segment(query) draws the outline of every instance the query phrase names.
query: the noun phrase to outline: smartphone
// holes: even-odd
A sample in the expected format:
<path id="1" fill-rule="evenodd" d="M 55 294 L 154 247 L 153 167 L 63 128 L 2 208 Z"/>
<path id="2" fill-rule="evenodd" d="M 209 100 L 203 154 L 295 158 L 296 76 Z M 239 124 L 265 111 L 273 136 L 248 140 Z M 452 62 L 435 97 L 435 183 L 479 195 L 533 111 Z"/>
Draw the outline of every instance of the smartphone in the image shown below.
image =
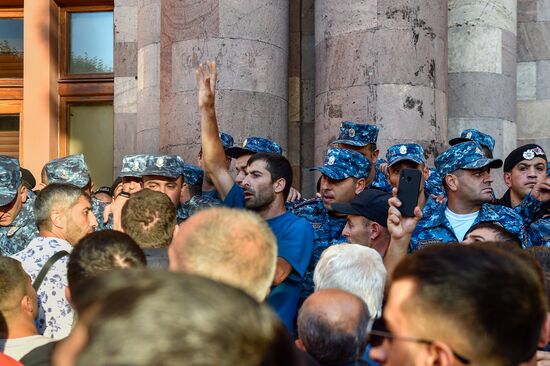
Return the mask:
<path id="1" fill-rule="evenodd" d="M 420 189 L 421 177 L 422 171 L 415 169 L 403 169 L 400 171 L 400 175 L 397 198 L 403 203 L 399 209 L 402 215 L 408 217 L 414 217 L 414 210 L 418 203 L 418 198 Z"/>

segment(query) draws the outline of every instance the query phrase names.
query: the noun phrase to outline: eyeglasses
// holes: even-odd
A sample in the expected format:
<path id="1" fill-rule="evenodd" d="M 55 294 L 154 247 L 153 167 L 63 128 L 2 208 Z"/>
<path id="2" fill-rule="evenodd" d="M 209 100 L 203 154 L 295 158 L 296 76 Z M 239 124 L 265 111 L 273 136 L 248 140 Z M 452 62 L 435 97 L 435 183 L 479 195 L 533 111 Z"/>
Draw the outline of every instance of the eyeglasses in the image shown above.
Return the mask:
<path id="1" fill-rule="evenodd" d="M 382 344 L 385 339 L 398 340 L 412 342 L 420 343 L 428 345 L 432 345 L 434 341 L 421 338 L 412 337 L 404 336 L 397 336 L 392 333 L 386 331 L 376 330 L 369 330 L 369 343 L 373 346 L 378 346 Z M 453 350 L 451 350 L 455 358 L 464 364 L 470 364 L 471 362 L 469 359 L 456 352 Z"/>

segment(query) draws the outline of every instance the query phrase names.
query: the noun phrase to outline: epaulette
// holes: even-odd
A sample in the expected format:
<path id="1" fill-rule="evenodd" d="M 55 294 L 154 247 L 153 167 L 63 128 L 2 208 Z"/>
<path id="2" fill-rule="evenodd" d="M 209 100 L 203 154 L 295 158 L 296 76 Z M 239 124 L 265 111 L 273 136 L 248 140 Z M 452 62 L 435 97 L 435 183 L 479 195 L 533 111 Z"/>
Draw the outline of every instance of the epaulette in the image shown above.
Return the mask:
<path id="1" fill-rule="evenodd" d="M 314 197 L 314 198 L 307 199 L 295 205 L 294 204 L 294 209 L 296 209 L 307 206 L 308 205 L 315 203 L 317 203 L 319 199 L 318 197 Z"/>

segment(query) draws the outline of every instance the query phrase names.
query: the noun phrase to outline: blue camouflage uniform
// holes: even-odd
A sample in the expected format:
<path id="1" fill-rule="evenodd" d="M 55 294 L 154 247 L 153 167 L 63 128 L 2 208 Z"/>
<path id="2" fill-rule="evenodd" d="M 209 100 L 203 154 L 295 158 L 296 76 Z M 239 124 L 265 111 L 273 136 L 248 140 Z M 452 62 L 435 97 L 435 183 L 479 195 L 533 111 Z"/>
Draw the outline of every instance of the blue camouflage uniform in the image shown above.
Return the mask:
<path id="1" fill-rule="evenodd" d="M 241 156 L 246 155 L 258 153 L 273 153 L 277 154 L 282 155 L 283 151 L 279 144 L 266 138 L 260 137 L 247 137 L 243 142 L 242 146 L 233 146 L 225 149 L 226 155 L 232 158 L 237 158 Z"/>
<path id="2" fill-rule="evenodd" d="M 38 231 L 34 214 L 33 207 L 34 199 L 35 195 L 29 190 L 27 194 L 27 200 L 22 205 L 21 209 L 16 215 L 11 224 L 4 226 L 0 226 L 0 256 L 6 256 L 12 255 L 24 249 L 31 240 L 38 236 Z M 12 157 L 0 155 L 0 206 L 4 206 L 8 205 L 17 198 L 19 188 L 21 185 L 21 177 L 20 166 L 18 160 Z"/>
<path id="3" fill-rule="evenodd" d="M 119 176 L 121 178 L 131 177 L 134 178 L 141 178 L 146 167 L 146 162 L 150 155 L 144 154 L 136 154 L 134 155 L 127 155 L 123 157 L 121 169 Z"/>
<path id="4" fill-rule="evenodd" d="M 72 155 L 52 160 L 47 163 L 44 168 L 46 173 L 48 184 L 57 183 L 70 184 L 84 190 L 89 184 L 91 180 L 90 173 L 82 153 Z M 91 208 L 93 213 L 97 220 L 98 224 L 95 230 L 97 231 L 109 228 L 109 225 L 104 223 L 104 211 L 107 204 L 98 199 L 91 197 Z"/>
<path id="5" fill-rule="evenodd" d="M 437 157 L 435 163 L 441 178 L 459 169 L 469 169 L 473 170 L 485 168 L 498 168 L 503 165 L 501 160 L 487 158 L 483 153 L 480 145 L 476 142 L 470 141 L 454 145 Z M 425 207 L 422 218 L 419 222 L 411 239 L 410 249 L 415 250 L 423 245 L 438 242 L 457 242 L 458 240 L 445 214 L 447 203 L 436 203 L 432 201 Z M 495 222 L 500 224 L 508 231 L 516 235 L 522 240 L 522 244 L 526 247 L 530 245 L 530 241 L 525 229 L 525 224 L 521 216 L 512 209 L 502 206 L 483 203 L 472 226 L 482 222 Z"/>
<path id="6" fill-rule="evenodd" d="M 341 234 L 346 222 L 346 218 L 332 215 L 325 206 L 321 198 L 314 198 L 302 202 L 295 205 L 292 211 L 295 215 L 306 219 L 310 222 L 314 230 L 314 239 L 313 254 L 305 274 L 302 288 L 301 299 L 303 300 L 313 292 L 313 275 L 314 269 L 323 251 L 328 247 L 334 243 L 340 243 L 346 240 Z M 322 166 L 310 169 L 319 171 L 324 175 L 334 180 L 342 180 L 350 177 L 361 178 L 367 176 L 371 168 L 369 160 L 361 154 L 352 150 L 339 148 L 329 148 Z"/>
<path id="7" fill-rule="evenodd" d="M 146 160 L 146 165 L 142 175 L 145 176 L 157 176 L 170 178 L 175 180 L 184 174 L 185 161 L 179 156 L 175 155 L 164 155 L 160 156 L 154 155 L 149 155 Z M 176 206 L 176 216 L 178 224 L 186 219 L 185 213 L 180 211 L 179 209 L 181 205 Z"/>
<path id="8" fill-rule="evenodd" d="M 338 139 L 332 142 L 331 145 L 339 144 L 342 145 L 346 145 L 358 147 L 364 147 L 370 144 L 376 144 L 379 130 L 377 126 L 369 124 L 363 124 L 350 121 L 343 121 L 340 126 L 340 131 Z M 392 189 L 391 185 L 387 179 L 386 175 L 378 169 L 383 160 L 379 160 L 370 163 L 376 163 L 375 176 L 369 187 L 376 188 L 391 193 Z"/>
<path id="9" fill-rule="evenodd" d="M 187 219 L 193 214 L 201 210 L 206 208 L 220 206 L 222 201 L 210 195 L 195 195 L 188 201 L 181 204 L 177 211 L 177 215 L 182 221 Z M 203 175 L 203 170 L 196 166 L 191 164 L 185 163 L 183 172 L 184 182 L 190 185 L 202 185 Z"/>
<path id="10" fill-rule="evenodd" d="M 491 136 L 480 131 L 476 129 L 467 129 L 462 131 L 460 137 L 449 140 L 449 144 L 452 146 L 462 142 L 473 141 L 478 142 L 479 145 L 488 149 L 492 152 L 494 151 L 495 139 Z"/>

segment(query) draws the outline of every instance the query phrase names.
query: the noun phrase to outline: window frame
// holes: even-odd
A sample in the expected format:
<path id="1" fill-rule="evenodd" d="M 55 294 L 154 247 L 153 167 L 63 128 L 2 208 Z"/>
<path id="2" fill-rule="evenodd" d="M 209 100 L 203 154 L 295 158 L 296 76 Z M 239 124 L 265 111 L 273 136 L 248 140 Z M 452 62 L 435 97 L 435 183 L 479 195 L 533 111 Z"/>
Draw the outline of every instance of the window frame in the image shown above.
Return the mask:
<path id="1" fill-rule="evenodd" d="M 0 87 L 10 87 L 21 88 L 20 93 L 21 94 L 19 98 L 13 98 L 16 99 L 22 99 L 23 95 L 23 90 L 22 90 L 24 79 L 24 73 L 22 78 L 10 78 L 8 79 L 4 78 L 0 78 Z M 20 18 L 24 21 L 24 8 L 0 8 L 0 18 Z M 2 99 L 2 92 L 6 92 L 0 90 L 0 99 Z M 15 89 L 10 92 L 15 92 Z M 24 52 L 23 57 L 24 59 Z"/>
<path id="2" fill-rule="evenodd" d="M 59 82 L 82 81 L 109 81 L 114 79 L 114 63 L 113 66 L 113 72 L 109 73 L 97 73 L 79 74 L 69 73 L 69 61 L 68 63 L 69 51 L 70 30 L 69 17 L 69 13 L 88 12 L 96 12 L 109 11 L 113 12 L 113 32 L 114 30 L 114 7 L 110 5 L 94 5 L 92 6 L 76 6 L 60 7 L 59 22 Z M 113 53 L 114 51 L 114 42 L 113 44 Z"/>
<path id="3" fill-rule="evenodd" d="M 20 99 L 0 99 L 0 114 L 19 114 L 19 122 L 18 153 L 18 160 L 21 161 L 23 153 L 23 137 L 22 139 L 23 133 L 24 124 L 23 111 L 23 101 Z"/>

